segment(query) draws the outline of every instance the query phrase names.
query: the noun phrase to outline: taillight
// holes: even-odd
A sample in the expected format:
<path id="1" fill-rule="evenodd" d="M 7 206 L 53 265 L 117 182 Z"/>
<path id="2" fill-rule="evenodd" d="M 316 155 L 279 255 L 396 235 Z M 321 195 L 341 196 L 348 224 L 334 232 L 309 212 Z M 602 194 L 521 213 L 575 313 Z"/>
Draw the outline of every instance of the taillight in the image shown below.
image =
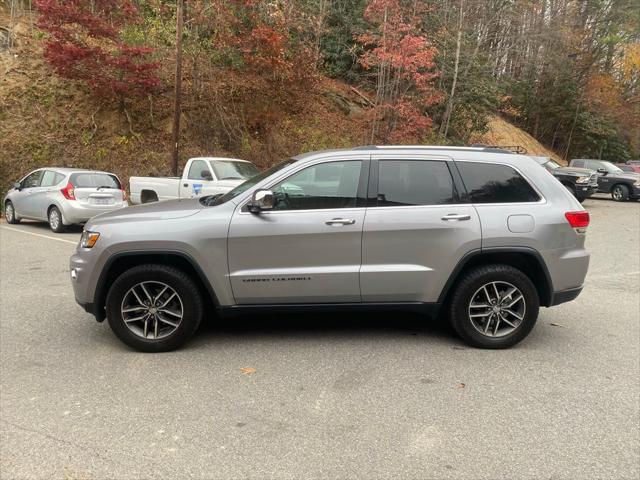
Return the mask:
<path id="1" fill-rule="evenodd" d="M 572 228 L 584 228 L 588 226 L 590 222 L 590 217 L 588 211 L 576 211 L 574 212 L 566 212 L 565 216 Z"/>
<path id="2" fill-rule="evenodd" d="M 127 195 L 125 189 L 121 189 L 122 193 L 122 202 L 127 201 Z"/>
<path id="3" fill-rule="evenodd" d="M 66 199 L 71 200 L 75 200 L 74 188 L 73 184 L 69 182 L 62 190 L 61 188 L 61 192 Z"/>

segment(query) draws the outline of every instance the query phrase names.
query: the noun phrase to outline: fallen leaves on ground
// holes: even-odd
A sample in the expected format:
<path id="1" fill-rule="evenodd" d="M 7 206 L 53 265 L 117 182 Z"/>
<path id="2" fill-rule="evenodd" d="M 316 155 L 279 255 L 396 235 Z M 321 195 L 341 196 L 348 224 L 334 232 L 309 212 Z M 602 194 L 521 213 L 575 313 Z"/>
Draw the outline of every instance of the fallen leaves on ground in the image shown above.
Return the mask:
<path id="1" fill-rule="evenodd" d="M 256 369 L 251 367 L 244 367 L 240 369 L 241 373 L 245 375 L 250 375 L 256 372 Z"/>

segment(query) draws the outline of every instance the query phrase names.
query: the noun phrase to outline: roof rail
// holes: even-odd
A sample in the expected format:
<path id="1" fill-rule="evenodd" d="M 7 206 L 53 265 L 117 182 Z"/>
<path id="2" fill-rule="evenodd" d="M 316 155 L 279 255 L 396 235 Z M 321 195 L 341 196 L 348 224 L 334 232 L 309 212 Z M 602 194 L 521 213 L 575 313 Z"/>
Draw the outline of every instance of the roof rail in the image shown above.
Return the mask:
<path id="1" fill-rule="evenodd" d="M 526 153 L 526 149 L 520 147 L 523 151 L 519 151 L 517 152 L 504 147 L 475 144 L 470 146 L 456 146 L 434 145 L 400 145 L 396 146 L 390 145 L 385 145 L 381 146 L 375 145 L 367 145 L 354 147 L 350 150 L 375 150 L 396 149 L 400 150 L 405 149 L 444 150 L 463 150 L 481 151 L 493 153 L 513 154 L 514 153 Z"/>

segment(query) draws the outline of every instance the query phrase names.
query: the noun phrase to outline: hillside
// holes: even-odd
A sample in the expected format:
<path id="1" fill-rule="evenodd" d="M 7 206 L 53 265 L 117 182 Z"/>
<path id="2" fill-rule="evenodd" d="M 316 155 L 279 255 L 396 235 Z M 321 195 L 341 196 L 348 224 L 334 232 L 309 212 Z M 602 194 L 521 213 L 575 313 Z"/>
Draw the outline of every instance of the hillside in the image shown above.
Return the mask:
<path id="1" fill-rule="evenodd" d="M 47 165 L 82 167 L 112 171 L 126 182 L 130 175 L 169 175 L 172 111 L 171 107 L 172 93 L 170 85 L 152 100 L 139 100 L 130 104 L 125 113 L 112 103 L 97 100 L 83 86 L 56 76 L 42 58 L 42 41 L 27 22 L 16 24 L 14 49 L 0 53 L 0 182 L 3 191 L 16 179 L 31 169 Z M 287 90 L 284 96 L 265 97 L 259 78 L 222 68 L 216 77 L 206 85 L 204 98 L 191 94 L 192 84 L 188 75 L 185 79 L 185 99 L 182 127 L 180 166 L 191 156 L 202 155 L 235 156 L 251 160 L 261 167 L 265 167 L 285 157 L 304 151 L 352 146 L 369 143 L 366 115 L 370 105 L 361 91 L 339 81 L 320 76 L 304 88 Z M 559 157 L 539 143 L 530 135 L 497 116 L 492 116 L 487 134 L 474 137 L 472 143 L 523 146 L 529 153 Z M 8 20 L 0 17 L 0 25 Z"/>

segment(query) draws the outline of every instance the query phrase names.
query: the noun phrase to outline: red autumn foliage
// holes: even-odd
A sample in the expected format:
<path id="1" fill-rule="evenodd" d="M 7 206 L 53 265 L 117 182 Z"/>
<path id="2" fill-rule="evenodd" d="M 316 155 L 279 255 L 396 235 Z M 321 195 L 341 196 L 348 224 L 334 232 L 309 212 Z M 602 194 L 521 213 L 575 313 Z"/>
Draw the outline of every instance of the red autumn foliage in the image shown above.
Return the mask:
<path id="1" fill-rule="evenodd" d="M 94 0 L 90 2 L 83 0 L 36 0 L 35 4 L 40 13 L 38 27 L 48 33 L 49 37 L 45 42 L 45 58 L 57 73 L 63 77 L 86 83 L 97 96 L 117 99 L 122 102 L 125 98 L 153 93 L 159 86 L 160 82 L 157 73 L 160 63 L 150 61 L 149 57 L 153 50 L 147 47 L 130 45 L 121 38 L 122 29 L 138 21 L 138 11 L 131 0 Z"/>
<path id="2" fill-rule="evenodd" d="M 358 37 L 358 41 L 363 44 L 365 50 L 359 61 L 366 70 L 375 70 L 376 84 L 376 106 L 372 112 L 372 142 L 377 136 L 384 142 L 390 141 L 397 142 L 419 139 L 432 127 L 432 121 L 426 109 L 443 99 L 432 83 L 439 74 L 436 70 L 435 58 L 438 52 L 421 31 L 420 19 L 425 7 L 423 2 L 406 2 L 399 0 L 371 0 L 365 10 L 365 18 L 371 25 L 369 31 Z"/>

